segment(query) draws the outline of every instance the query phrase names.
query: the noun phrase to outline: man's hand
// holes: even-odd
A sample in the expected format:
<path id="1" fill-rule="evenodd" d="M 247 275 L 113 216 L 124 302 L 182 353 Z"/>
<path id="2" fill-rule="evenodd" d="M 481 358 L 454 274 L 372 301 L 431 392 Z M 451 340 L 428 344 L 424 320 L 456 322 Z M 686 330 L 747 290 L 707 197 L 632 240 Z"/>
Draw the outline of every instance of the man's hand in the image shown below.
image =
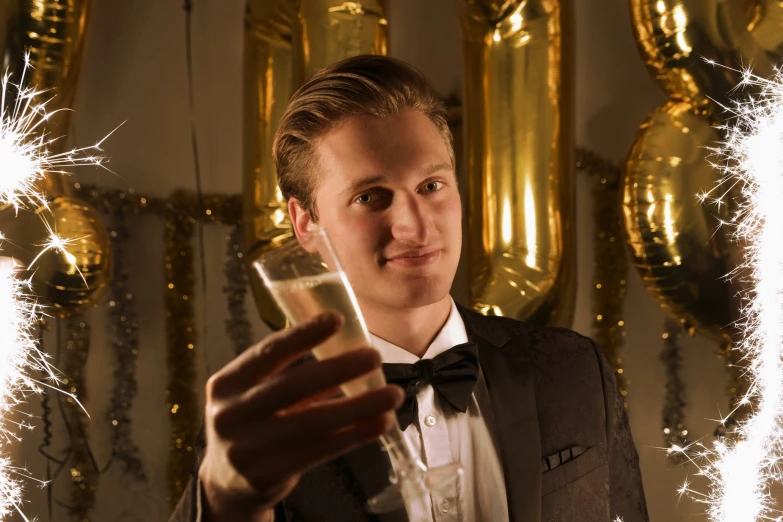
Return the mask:
<path id="1" fill-rule="evenodd" d="M 327 313 L 299 326 L 275 333 L 249 349 L 212 376 L 207 383 L 205 425 L 207 440 L 206 453 L 199 471 L 207 511 L 211 520 L 218 522 L 242 520 L 264 522 L 271 519 L 273 507 L 291 492 L 304 472 L 359 447 L 391 429 L 395 410 L 404 399 L 401 388 L 391 385 L 354 396 L 334 398 L 342 384 L 380 367 L 380 357 L 376 350 L 364 348 L 329 359 L 289 367 L 290 363 L 335 334 L 343 325 L 339 314 Z"/>

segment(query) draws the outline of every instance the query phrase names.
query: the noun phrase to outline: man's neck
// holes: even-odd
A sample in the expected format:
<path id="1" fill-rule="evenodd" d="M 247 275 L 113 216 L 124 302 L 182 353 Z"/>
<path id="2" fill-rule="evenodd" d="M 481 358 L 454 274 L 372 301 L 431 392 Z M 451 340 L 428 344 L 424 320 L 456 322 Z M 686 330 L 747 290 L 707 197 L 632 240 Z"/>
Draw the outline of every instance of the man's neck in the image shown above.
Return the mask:
<path id="1" fill-rule="evenodd" d="M 448 319 L 451 309 L 451 299 L 448 295 L 443 299 L 435 303 L 421 307 L 405 309 L 392 309 L 376 307 L 362 303 L 360 305 L 370 332 L 380 338 L 404 349 L 417 357 L 422 357 Z"/>

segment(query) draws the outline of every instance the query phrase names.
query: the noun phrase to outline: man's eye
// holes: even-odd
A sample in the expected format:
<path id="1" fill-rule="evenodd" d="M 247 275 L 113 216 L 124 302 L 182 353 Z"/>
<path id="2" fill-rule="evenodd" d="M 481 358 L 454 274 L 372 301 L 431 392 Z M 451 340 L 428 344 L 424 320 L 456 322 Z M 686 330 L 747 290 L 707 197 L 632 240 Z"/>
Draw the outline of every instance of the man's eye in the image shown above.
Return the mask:
<path id="1" fill-rule="evenodd" d="M 425 191 L 432 192 L 439 190 L 443 185 L 443 183 L 439 181 L 435 181 L 425 184 L 424 187 Z"/>
<path id="2" fill-rule="evenodd" d="M 367 204 L 372 203 L 374 199 L 372 194 L 370 193 L 364 193 L 366 194 L 362 194 L 355 198 L 355 202 L 362 204 Z"/>

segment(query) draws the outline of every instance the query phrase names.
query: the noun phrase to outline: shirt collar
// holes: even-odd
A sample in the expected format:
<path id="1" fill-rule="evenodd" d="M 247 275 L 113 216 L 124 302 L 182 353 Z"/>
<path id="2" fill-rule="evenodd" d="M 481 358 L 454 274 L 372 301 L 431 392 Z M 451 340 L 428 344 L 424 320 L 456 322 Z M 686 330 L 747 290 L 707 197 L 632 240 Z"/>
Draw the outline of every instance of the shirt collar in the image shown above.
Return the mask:
<path id="1" fill-rule="evenodd" d="M 424 354 L 421 359 L 431 359 L 455 346 L 469 342 L 464 322 L 452 297 L 451 302 L 451 310 L 445 323 Z M 413 364 L 420 360 L 419 358 L 404 349 L 389 342 L 371 333 L 370 336 L 373 347 L 379 350 L 383 363 L 398 363 Z"/>

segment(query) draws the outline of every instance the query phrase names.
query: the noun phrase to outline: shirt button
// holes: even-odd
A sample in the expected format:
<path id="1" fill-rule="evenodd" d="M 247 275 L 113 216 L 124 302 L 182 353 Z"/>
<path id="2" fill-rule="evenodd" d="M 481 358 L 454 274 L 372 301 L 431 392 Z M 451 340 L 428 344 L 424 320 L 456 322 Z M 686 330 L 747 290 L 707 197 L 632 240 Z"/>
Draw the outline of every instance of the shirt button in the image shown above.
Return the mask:
<path id="1" fill-rule="evenodd" d="M 434 426 L 436 422 L 436 418 L 432 415 L 429 415 L 425 417 L 425 422 L 426 426 L 430 427 Z"/>
<path id="2" fill-rule="evenodd" d="M 444 513 L 448 513 L 451 509 L 452 505 L 450 501 L 448 499 L 444 499 L 441 503 L 441 512 Z"/>

